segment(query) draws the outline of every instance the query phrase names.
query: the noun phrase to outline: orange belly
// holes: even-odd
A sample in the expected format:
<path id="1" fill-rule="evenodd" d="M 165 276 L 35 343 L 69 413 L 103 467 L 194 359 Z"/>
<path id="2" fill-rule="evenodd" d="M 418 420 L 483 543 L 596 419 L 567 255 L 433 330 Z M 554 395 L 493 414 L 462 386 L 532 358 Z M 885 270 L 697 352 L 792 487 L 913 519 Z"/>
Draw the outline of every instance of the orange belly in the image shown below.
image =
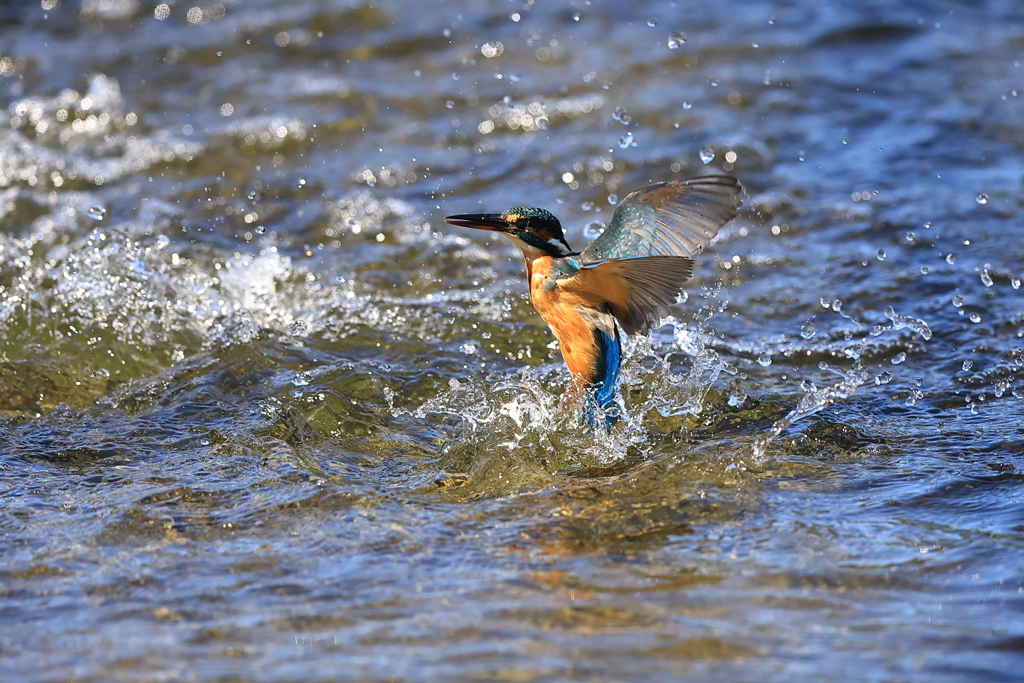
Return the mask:
<path id="1" fill-rule="evenodd" d="M 530 280 L 530 290 L 531 300 L 535 308 L 551 329 L 558 341 L 564 360 L 576 384 L 585 385 L 596 381 L 594 376 L 598 363 L 600 350 L 595 340 L 592 328 L 576 308 L 584 302 L 578 297 L 560 287 L 545 290 L 544 285 L 550 273 L 552 258 L 544 256 L 527 263 L 527 270 Z"/>

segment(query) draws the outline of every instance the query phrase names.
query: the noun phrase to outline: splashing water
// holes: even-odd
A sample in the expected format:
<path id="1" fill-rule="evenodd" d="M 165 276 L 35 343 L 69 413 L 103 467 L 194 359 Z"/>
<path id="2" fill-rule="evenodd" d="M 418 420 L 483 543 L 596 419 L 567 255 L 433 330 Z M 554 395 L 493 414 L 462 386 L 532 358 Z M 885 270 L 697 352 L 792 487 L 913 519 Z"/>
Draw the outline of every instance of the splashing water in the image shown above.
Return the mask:
<path id="1" fill-rule="evenodd" d="M 756 439 L 752 448 L 752 453 L 755 463 L 761 462 L 769 444 L 795 422 L 814 414 L 831 405 L 838 400 L 846 400 L 861 386 L 868 381 L 869 374 L 858 359 L 850 369 L 839 373 L 842 379 L 835 384 L 808 392 L 799 401 L 796 407 L 783 418 L 775 422 L 766 434 Z"/>

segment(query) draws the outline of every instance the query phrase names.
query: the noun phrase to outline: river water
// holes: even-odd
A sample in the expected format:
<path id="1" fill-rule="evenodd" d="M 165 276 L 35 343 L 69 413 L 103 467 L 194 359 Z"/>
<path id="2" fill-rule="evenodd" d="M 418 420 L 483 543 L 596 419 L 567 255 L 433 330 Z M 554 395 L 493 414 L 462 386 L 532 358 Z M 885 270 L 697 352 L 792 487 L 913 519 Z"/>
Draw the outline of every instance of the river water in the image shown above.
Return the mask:
<path id="1" fill-rule="evenodd" d="M 0 6 L 0 679 L 7 681 L 665 681 L 1001 681 L 1019 676 L 1024 636 L 1024 7 L 1018 0 L 966 2 L 464 2 L 45 0 Z M 608 436 L 583 432 L 556 346 L 527 299 L 519 252 L 499 238 L 443 224 L 443 216 L 534 204 L 554 211 L 577 249 L 599 232 L 621 197 L 653 181 L 727 172 L 746 186 L 744 211 L 708 250 L 670 319 L 648 339 L 630 343 L 621 385 L 624 417 Z"/>

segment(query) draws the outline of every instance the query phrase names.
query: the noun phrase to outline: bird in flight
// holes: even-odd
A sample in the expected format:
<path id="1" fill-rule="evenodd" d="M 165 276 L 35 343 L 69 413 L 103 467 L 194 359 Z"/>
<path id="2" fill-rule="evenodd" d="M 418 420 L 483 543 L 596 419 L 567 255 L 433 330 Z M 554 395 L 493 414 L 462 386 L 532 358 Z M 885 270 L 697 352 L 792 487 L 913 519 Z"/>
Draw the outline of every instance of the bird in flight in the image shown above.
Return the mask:
<path id="1" fill-rule="evenodd" d="M 675 302 L 683 284 L 693 275 L 694 257 L 707 247 L 721 227 L 737 215 L 742 187 L 736 179 L 725 176 L 708 176 L 653 184 L 631 193 L 618 205 L 606 230 L 580 253 L 569 247 L 558 219 L 544 208 L 514 207 L 502 213 L 453 215 L 445 218 L 449 224 L 503 233 L 524 255 L 531 302 L 555 335 L 574 385 L 585 392 L 584 420 L 592 426 L 610 427 L 618 417 L 614 389 L 621 362 L 621 331 L 630 336 L 644 334 L 655 328 L 670 305 Z"/>

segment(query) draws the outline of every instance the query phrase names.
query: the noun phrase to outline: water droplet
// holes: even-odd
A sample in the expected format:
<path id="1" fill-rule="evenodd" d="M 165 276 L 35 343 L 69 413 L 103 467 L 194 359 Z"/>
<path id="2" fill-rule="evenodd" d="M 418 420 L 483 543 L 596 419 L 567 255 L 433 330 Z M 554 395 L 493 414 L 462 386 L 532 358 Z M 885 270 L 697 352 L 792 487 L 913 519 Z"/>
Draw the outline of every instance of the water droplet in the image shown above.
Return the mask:
<path id="1" fill-rule="evenodd" d="M 668 38 L 667 45 L 669 49 L 677 49 L 687 42 L 686 36 L 680 32 L 672 32 Z"/>
<path id="2" fill-rule="evenodd" d="M 254 232 L 258 234 L 263 234 L 267 231 L 266 230 L 265 226 L 261 225 L 259 225 L 254 228 Z"/>
<path id="3" fill-rule="evenodd" d="M 647 21 L 647 25 L 650 27 L 654 27 L 658 24 L 658 20 L 656 17 L 652 17 Z"/>
<path id="4" fill-rule="evenodd" d="M 930 271 L 929 267 L 923 265 L 920 269 L 921 274 L 923 275 L 927 275 Z"/>
<path id="5" fill-rule="evenodd" d="M 612 193 L 608 195 L 607 200 L 609 205 L 613 206 L 617 205 L 619 199 L 616 193 Z"/>
<path id="6" fill-rule="evenodd" d="M 618 142 L 618 146 L 622 149 L 626 149 L 630 147 L 635 145 L 633 133 L 629 130 Z"/>
<path id="7" fill-rule="evenodd" d="M 886 253 L 883 249 L 879 249 L 877 253 L 877 259 L 880 261 L 884 261 L 886 258 Z"/>
<path id="8" fill-rule="evenodd" d="M 952 304 L 956 307 L 962 307 L 965 302 L 965 298 L 960 295 L 954 295 L 951 300 Z"/>
<path id="9" fill-rule="evenodd" d="M 981 322 L 981 318 L 979 314 L 975 313 L 971 313 L 969 316 L 970 321 L 973 323 L 977 324 Z"/>
<path id="10" fill-rule="evenodd" d="M 989 198 L 987 193 L 979 193 L 976 198 L 976 202 L 980 205 L 987 204 Z"/>
<path id="11" fill-rule="evenodd" d="M 688 110 L 692 109 L 693 105 L 694 104 L 690 101 L 685 101 L 682 103 L 682 107 L 684 110 Z"/>
<path id="12" fill-rule="evenodd" d="M 295 386 L 308 386 L 311 382 L 311 376 L 309 372 L 303 371 L 295 374 L 290 382 Z"/>
<path id="13" fill-rule="evenodd" d="M 458 81 L 461 79 L 461 75 L 457 72 L 453 72 L 451 76 L 452 80 L 454 81 Z"/>
<path id="14" fill-rule="evenodd" d="M 88 209 L 87 213 L 89 217 L 95 220 L 101 220 L 105 219 L 107 211 L 106 208 L 98 206 L 93 206 Z"/>
<path id="15" fill-rule="evenodd" d="M 288 326 L 288 334 L 292 336 L 300 336 L 304 334 L 307 328 L 306 322 L 301 320 L 297 320 Z"/>
<path id="16" fill-rule="evenodd" d="M 946 263 L 951 265 L 955 264 L 955 258 L 954 254 L 950 253 L 945 257 L 945 259 Z"/>
<path id="17" fill-rule="evenodd" d="M 588 200 L 581 203 L 581 209 L 584 211 L 589 211 L 593 210 L 595 206 L 594 202 Z"/>
<path id="18" fill-rule="evenodd" d="M 612 119 L 618 121 L 628 126 L 631 121 L 631 117 L 623 107 L 616 107 L 612 114 Z"/>
<path id="19" fill-rule="evenodd" d="M 583 232 L 584 236 L 589 239 L 593 239 L 599 236 L 603 232 L 605 225 L 599 221 L 592 221 L 587 223 Z"/>
<path id="20" fill-rule="evenodd" d="M 740 407 L 746 400 L 748 395 L 738 378 L 729 383 L 726 389 L 728 397 L 727 402 L 732 407 Z"/>
<path id="21" fill-rule="evenodd" d="M 770 71 L 766 71 L 763 78 L 762 79 L 762 84 L 766 86 L 770 86 L 772 81 L 771 82 L 771 78 Z"/>
<path id="22" fill-rule="evenodd" d="M 770 17 L 768 20 L 768 24 L 772 26 L 775 22 L 775 18 L 774 17 Z"/>
<path id="23" fill-rule="evenodd" d="M 887 371 L 884 371 L 878 375 L 876 375 L 875 380 L 876 385 L 880 385 L 887 384 L 891 382 L 893 377 L 891 373 Z"/>
<path id="24" fill-rule="evenodd" d="M 993 286 L 993 280 L 987 268 L 983 268 L 980 273 L 980 278 L 982 283 L 987 287 Z"/>
<path id="25" fill-rule="evenodd" d="M 772 364 L 772 360 L 770 356 L 766 354 L 760 354 L 757 359 L 758 364 L 764 367 L 770 366 Z"/>
<path id="26" fill-rule="evenodd" d="M 927 222 L 923 223 L 923 227 L 927 229 L 930 229 L 931 225 L 932 225 L 930 221 L 925 221 Z"/>
<path id="27" fill-rule="evenodd" d="M 827 308 L 826 309 L 831 307 L 831 302 L 829 298 L 825 297 L 821 297 L 819 301 L 820 304 L 823 308 Z"/>
<path id="28" fill-rule="evenodd" d="M 1021 285 L 1021 281 L 1019 278 L 1015 277 L 1011 277 L 1011 278 L 1010 282 L 1013 289 L 1015 290 L 1019 289 Z"/>
<path id="29" fill-rule="evenodd" d="M 812 338 L 816 335 L 817 331 L 815 325 L 810 321 L 806 321 L 801 327 L 800 334 L 803 339 L 808 340 Z"/>
<path id="30" fill-rule="evenodd" d="M 968 359 L 963 361 L 962 366 L 962 370 L 965 371 L 969 371 L 972 369 L 973 365 L 973 360 Z"/>
<path id="31" fill-rule="evenodd" d="M 1024 387 L 1019 386 L 1015 386 L 1011 391 L 1012 395 L 1019 399 L 1024 398 Z"/>
<path id="32" fill-rule="evenodd" d="M 158 250 L 162 250 L 166 248 L 170 243 L 169 238 L 163 235 L 161 235 L 156 238 L 155 245 Z"/>
<path id="33" fill-rule="evenodd" d="M 460 346 L 460 352 L 461 352 L 467 355 L 475 355 L 478 350 L 478 346 L 476 342 L 468 342 Z"/>
<path id="34" fill-rule="evenodd" d="M 902 363 L 907 359 L 907 354 L 901 351 L 895 356 L 891 360 L 892 365 L 897 365 Z"/>
<path id="35" fill-rule="evenodd" d="M 453 105 L 455 104 L 453 100 L 445 100 L 445 105 L 447 109 L 451 109 L 455 106 Z"/>
<path id="36" fill-rule="evenodd" d="M 760 47 L 760 44 L 757 42 L 753 42 L 752 41 L 751 46 L 756 49 Z"/>
<path id="37" fill-rule="evenodd" d="M 578 13 L 574 13 L 573 18 L 573 20 L 577 22 L 580 21 L 581 15 Z"/>
<path id="38" fill-rule="evenodd" d="M 209 446 L 212 442 L 208 439 L 204 438 L 199 441 L 200 445 L 206 447 L 204 446 Z"/>
<path id="39" fill-rule="evenodd" d="M 720 81 L 716 78 L 712 78 L 709 83 L 711 87 L 718 87 Z"/>
<path id="40" fill-rule="evenodd" d="M 707 164 L 711 163 L 714 159 L 716 154 L 714 150 L 709 147 L 705 147 L 700 150 L 699 155 L 700 159 L 702 163 Z"/>
<path id="41" fill-rule="evenodd" d="M 806 160 L 805 151 L 801 149 L 798 153 L 798 160 L 802 162 Z"/>
<path id="42" fill-rule="evenodd" d="M 848 145 L 849 144 L 849 140 L 848 138 L 844 138 L 842 141 L 843 146 L 844 145 Z"/>

